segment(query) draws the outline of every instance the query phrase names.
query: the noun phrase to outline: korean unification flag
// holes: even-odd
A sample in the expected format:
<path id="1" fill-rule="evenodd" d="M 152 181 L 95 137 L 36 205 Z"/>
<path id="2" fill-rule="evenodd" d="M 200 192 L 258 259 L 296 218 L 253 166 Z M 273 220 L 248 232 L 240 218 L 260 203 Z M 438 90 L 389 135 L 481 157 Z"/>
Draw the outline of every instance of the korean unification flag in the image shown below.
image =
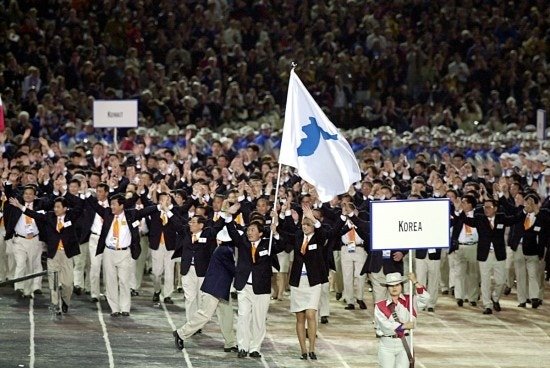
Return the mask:
<path id="1" fill-rule="evenodd" d="M 300 177 L 315 187 L 322 202 L 330 201 L 334 196 L 347 192 L 350 186 L 354 183 L 361 180 L 361 175 L 357 160 L 349 144 L 327 117 L 315 101 L 292 69 L 289 83 L 282 140 L 279 158 L 279 163 L 297 168 Z"/>

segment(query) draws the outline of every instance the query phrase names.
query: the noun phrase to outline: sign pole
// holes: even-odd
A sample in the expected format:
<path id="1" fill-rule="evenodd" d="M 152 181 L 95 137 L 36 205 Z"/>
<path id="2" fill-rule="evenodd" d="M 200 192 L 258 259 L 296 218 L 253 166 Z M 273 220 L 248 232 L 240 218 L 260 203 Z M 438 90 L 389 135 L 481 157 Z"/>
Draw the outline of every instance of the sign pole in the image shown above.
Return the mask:
<path id="1" fill-rule="evenodd" d="M 414 304 L 415 300 L 414 293 L 414 285 L 413 285 L 411 280 L 409 279 L 410 300 L 409 307 L 409 313 L 411 321 L 412 321 Z M 413 272 L 413 262 L 412 249 L 410 249 L 408 255 L 408 265 L 409 273 Z M 409 331 L 410 335 L 410 346 L 411 354 L 414 358 L 413 338 L 413 334 L 414 328 Z"/>

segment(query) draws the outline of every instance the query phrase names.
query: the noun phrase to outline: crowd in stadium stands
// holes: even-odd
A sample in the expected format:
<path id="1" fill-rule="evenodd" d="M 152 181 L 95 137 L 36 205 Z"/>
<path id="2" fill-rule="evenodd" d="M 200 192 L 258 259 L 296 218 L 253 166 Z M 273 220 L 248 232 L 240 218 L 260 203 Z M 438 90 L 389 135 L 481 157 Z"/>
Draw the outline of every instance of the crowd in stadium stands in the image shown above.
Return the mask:
<path id="1" fill-rule="evenodd" d="M 51 210 L 54 196 L 66 193 L 67 202 L 58 202 L 61 208 L 99 207 L 107 196 L 126 211 L 135 205 L 157 204 L 156 218 L 166 227 L 163 215 L 178 207 L 176 219 L 192 227 L 215 226 L 221 211 L 239 227 L 261 222 L 267 235 L 273 198 L 288 79 L 292 61 L 297 63 L 296 72 L 325 112 L 348 139 L 360 163 L 364 178 L 346 194 L 326 204 L 318 203 L 314 189 L 285 167 L 282 174 L 282 197 L 285 201 L 276 204 L 281 221 L 313 217 L 345 234 L 332 241 L 325 258 L 338 299 L 345 299 L 346 309 L 366 308 L 364 287 L 367 274 L 377 300 L 384 297 L 384 274 L 394 270 L 403 273 L 403 258 L 408 252 L 397 252 L 389 259 L 368 249 L 368 201 L 384 199 L 450 197 L 453 204 L 453 245 L 449 251 L 417 255 L 417 263 L 434 261 L 419 278 L 433 298 L 427 308 L 433 312 L 438 293 L 453 289 L 458 304 L 483 302 L 483 312 L 501 309 L 497 299 L 517 284 L 518 306 L 542 304 L 550 222 L 545 217 L 550 207 L 550 144 L 536 136 L 536 109 L 550 110 L 548 53 L 550 9 L 544 1 L 371 1 L 367 0 L 297 1 L 240 0 L 176 1 L 11 0 L 0 3 L 0 89 L 5 117 L 5 130 L 0 136 L 3 209 L 18 207 L 6 197 L 23 195 L 23 202 L 45 197 L 42 209 Z M 74 279 L 75 292 L 92 291 L 92 300 L 97 302 L 99 286 L 89 285 L 90 265 L 98 283 L 100 269 L 87 245 L 94 233 L 107 235 L 106 251 L 119 249 L 118 228 L 106 229 L 92 219 L 79 230 L 81 256 L 75 256 Z M 93 127 L 93 100 L 138 99 L 139 125 L 134 129 L 119 129 L 119 140 L 115 143 L 113 130 Z M 9 243 L 0 256 L 0 280 L 42 269 L 31 254 L 13 256 L 15 247 Z M 497 250 L 497 239 L 484 254 L 482 217 L 491 220 L 491 207 L 507 213 L 506 251 Z M 124 290 L 139 290 L 149 248 L 142 243 L 143 255 L 133 278 L 122 278 L 120 306 L 109 287 L 107 291 L 113 315 L 131 312 Z M 6 239 L 29 242 L 36 230 L 27 216 L 6 215 Z M 274 283 L 273 299 L 283 298 L 286 275 Z M 22 296 L 30 296 L 41 284 L 16 285 Z M 528 232 L 541 232 L 532 249 L 527 247 Z M 350 229 L 354 231 L 353 261 L 349 257 Z M 171 288 L 163 290 L 164 302 L 171 302 Z M 283 274 L 289 272 L 288 260 L 280 259 Z M 159 301 L 160 277 L 155 283 L 155 300 Z M 494 272 L 495 288 L 491 299 L 490 280 Z M 359 278 L 360 289 L 353 291 L 353 278 Z M 148 232 L 147 226 L 139 228 L 143 239 Z M 329 311 L 321 311 L 326 324 Z M 363 276 L 352 270 L 363 268 Z M 174 284 L 174 276 L 163 275 Z M 241 210 L 231 206 L 240 201 Z"/>

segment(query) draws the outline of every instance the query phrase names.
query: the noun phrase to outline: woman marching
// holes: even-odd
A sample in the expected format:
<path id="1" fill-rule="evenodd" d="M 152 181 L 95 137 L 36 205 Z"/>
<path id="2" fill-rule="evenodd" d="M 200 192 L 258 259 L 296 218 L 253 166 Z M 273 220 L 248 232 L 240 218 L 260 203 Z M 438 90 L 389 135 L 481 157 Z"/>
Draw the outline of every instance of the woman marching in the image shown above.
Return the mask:
<path id="1" fill-rule="evenodd" d="M 296 234 L 294 246 L 294 259 L 291 270 L 289 283 L 291 287 L 290 306 L 290 311 L 296 315 L 296 330 L 301 350 L 300 359 L 305 360 L 309 359 L 316 360 L 315 347 L 317 324 L 317 312 L 320 300 L 322 284 L 328 282 L 328 276 L 324 265 L 323 248 L 326 243 L 326 231 L 321 227 L 321 223 L 317 220 L 309 206 L 304 206 L 301 228 L 298 221 L 299 217 L 296 213 L 285 217 L 284 226 L 287 230 L 294 227 Z M 309 345 L 309 354 L 306 345 L 306 321 L 307 321 Z"/>

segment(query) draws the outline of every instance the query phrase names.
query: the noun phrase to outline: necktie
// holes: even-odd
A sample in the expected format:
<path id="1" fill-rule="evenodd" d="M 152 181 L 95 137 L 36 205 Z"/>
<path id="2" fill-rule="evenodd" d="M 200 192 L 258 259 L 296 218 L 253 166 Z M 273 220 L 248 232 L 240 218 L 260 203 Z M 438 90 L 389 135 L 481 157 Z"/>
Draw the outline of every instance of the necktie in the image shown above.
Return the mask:
<path id="1" fill-rule="evenodd" d="M 464 225 L 465 232 L 467 235 L 471 235 L 472 233 L 472 228 L 470 226 L 466 225 Z"/>
<path id="2" fill-rule="evenodd" d="M 118 216 L 115 216 L 114 222 L 113 224 L 113 228 L 112 233 L 113 231 L 113 237 L 117 238 L 116 239 L 116 247 L 118 250 L 119 246 L 119 235 L 120 227 L 118 219 Z"/>
<path id="3" fill-rule="evenodd" d="M 257 247 L 257 242 L 251 242 L 251 253 L 253 264 L 257 263 L 256 262 L 255 255 Z"/>
<path id="4" fill-rule="evenodd" d="M 530 214 L 527 214 L 524 221 L 524 229 L 527 230 L 531 227 L 531 219 Z"/>
<path id="5" fill-rule="evenodd" d="M 489 219 L 490 223 L 491 229 L 494 229 L 494 218 L 491 218 Z"/>
<path id="6" fill-rule="evenodd" d="M 244 226 L 244 222 L 243 218 L 242 213 L 239 213 L 237 217 L 235 219 L 235 223 L 240 224 L 238 225 Z"/>
<path id="7" fill-rule="evenodd" d="M 219 217 L 219 213 L 215 213 L 214 218 L 213 216 L 213 221 L 217 221 L 218 220 L 220 216 Z"/>
<path id="8" fill-rule="evenodd" d="M 164 225 L 165 227 L 168 222 L 168 219 L 166 213 L 162 212 L 160 216 L 163 227 Z M 160 244 L 165 244 L 164 231 L 161 231 L 160 242 Z"/>
<path id="9" fill-rule="evenodd" d="M 197 234 L 193 234 L 192 237 L 192 243 L 195 243 L 197 241 L 198 237 L 198 236 Z"/>
<path id="10" fill-rule="evenodd" d="M 32 218 L 26 215 L 25 214 L 24 220 L 25 218 L 25 224 L 29 225 L 32 224 Z M 26 206 L 27 208 L 31 209 L 31 207 L 29 203 L 27 203 Z"/>
<path id="11" fill-rule="evenodd" d="M 349 241 L 355 243 L 356 241 L 356 232 L 355 227 L 352 226 L 349 232 L 348 233 Z"/>
<path id="12" fill-rule="evenodd" d="M 61 217 L 58 217 L 57 226 L 56 228 L 58 233 L 60 233 L 64 226 Z M 58 243 L 57 249 L 59 250 L 64 249 L 62 239 L 61 241 L 61 237 Z"/>
<path id="13" fill-rule="evenodd" d="M 300 251 L 302 255 L 305 255 L 307 249 L 308 241 L 308 237 L 304 235 L 304 239 L 302 245 L 301 244 L 301 249 Z"/>

